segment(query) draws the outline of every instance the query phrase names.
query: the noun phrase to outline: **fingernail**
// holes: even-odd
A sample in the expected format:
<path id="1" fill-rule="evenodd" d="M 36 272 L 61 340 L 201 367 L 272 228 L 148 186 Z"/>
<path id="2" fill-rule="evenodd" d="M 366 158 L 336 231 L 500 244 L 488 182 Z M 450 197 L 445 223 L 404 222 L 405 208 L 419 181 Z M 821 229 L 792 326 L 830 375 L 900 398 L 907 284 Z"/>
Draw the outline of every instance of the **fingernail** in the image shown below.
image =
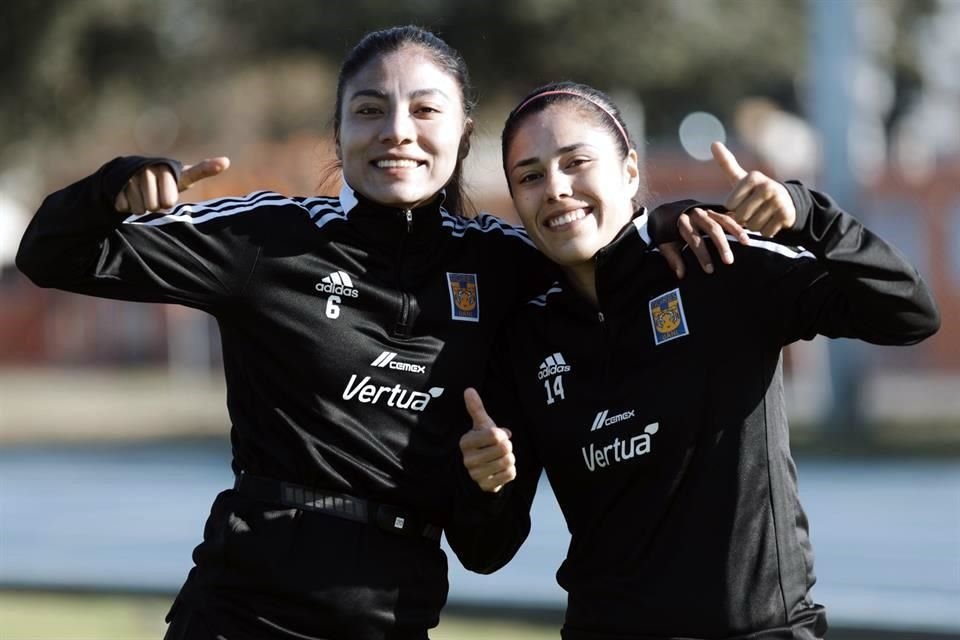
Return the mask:
<path id="1" fill-rule="evenodd" d="M 680 269 L 676 269 L 675 272 L 676 275 L 678 279 L 682 279 L 682 273 Z"/>
<path id="2" fill-rule="evenodd" d="M 714 272 L 714 268 L 712 264 L 708 264 L 704 266 L 705 271 L 709 274 L 711 274 Z"/>
<path id="3" fill-rule="evenodd" d="M 726 251 L 723 253 L 723 257 L 726 262 L 729 263 L 733 262 L 733 255 L 731 251 Z"/>

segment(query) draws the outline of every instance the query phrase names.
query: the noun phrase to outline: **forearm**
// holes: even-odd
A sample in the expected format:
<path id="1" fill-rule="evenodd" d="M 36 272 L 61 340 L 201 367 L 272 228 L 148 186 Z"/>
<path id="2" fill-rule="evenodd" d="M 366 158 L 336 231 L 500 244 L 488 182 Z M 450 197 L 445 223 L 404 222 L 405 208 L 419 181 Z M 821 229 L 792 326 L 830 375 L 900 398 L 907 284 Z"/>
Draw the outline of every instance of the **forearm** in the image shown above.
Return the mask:
<path id="1" fill-rule="evenodd" d="M 837 290 L 829 309 L 835 317 L 826 319 L 827 334 L 847 335 L 880 344 L 912 344 L 930 336 L 938 330 L 940 323 L 939 313 L 931 292 L 916 270 L 900 252 L 841 209 L 827 196 L 793 182 L 785 184 L 797 207 L 797 220 L 791 229 L 782 231 L 777 239 L 800 246 L 812 253 L 829 273 L 829 284 Z"/>
<path id="2" fill-rule="evenodd" d="M 166 163 L 179 172 L 179 164 L 171 160 L 159 158 L 125 157 L 111 160 L 92 175 L 51 194 L 46 198 L 31 221 L 21 241 L 16 258 L 17 267 L 40 287 L 64 287 L 88 274 L 100 258 L 104 240 L 127 216 L 114 208 L 114 199 L 132 175 L 148 164 Z"/>
<path id="3" fill-rule="evenodd" d="M 497 493 L 484 492 L 477 487 L 465 472 L 459 475 L 458 489 L 450 520 L 445 527 L 445 535 L 451 547 L 464 567 L 471 571 L 484 574 L 492 573 L 507 564 L 517 552 L 529 533 L 530 527 L 530 509 L 539 479 L 539 466 L 535 469 L 519 470 L 517 479 L 506 485 Z"/>

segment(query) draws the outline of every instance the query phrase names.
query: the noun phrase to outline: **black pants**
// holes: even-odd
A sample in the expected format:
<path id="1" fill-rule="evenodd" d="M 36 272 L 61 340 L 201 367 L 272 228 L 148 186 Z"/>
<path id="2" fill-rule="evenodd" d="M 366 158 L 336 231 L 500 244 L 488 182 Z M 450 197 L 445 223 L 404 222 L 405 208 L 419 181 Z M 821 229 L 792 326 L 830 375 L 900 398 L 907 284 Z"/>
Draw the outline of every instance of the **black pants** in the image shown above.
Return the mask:
<path id="1" fill-rule="evenodd" d="M 195 565 L 168 616 L 167 640 L 339 640 L 427 640 L 427 631 L 436 625 L 447 595 L 446 558 L 438 543 L 422 537 L 405 537 L 371 526 L 312 511 L 273 506 L 244 497 L 231 490 L 218 495 L 205 528 L 204 541 L 194 551 Z"/>

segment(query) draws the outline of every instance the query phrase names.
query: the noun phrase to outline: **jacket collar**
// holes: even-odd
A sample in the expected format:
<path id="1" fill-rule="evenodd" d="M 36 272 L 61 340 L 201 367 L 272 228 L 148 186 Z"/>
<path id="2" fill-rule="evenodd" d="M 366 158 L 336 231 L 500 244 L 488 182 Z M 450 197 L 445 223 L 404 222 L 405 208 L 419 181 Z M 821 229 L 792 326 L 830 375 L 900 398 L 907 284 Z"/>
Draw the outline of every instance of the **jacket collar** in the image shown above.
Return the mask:
<path id="1" fill-rule="evenodd" d="M 601 248 L 594 257 L 595 262 L 601 263 L 622 252 L 645 252 L 650 246 L 651 242 L 648 227 L 649 215 L 646 208 L 641 207 L 634 215 L 628 224 L 623 227 L 609 244 Z"/>
<path id="2" fill-rule="evenodd" d="M 344 181 L 339 198 L 344 213 L 349 221 L 362 230 L 365 236 L 390 244 L 403 241 L 415 244 L 432 243 L 440 233 L 444 212 L 442 205 L 446 194 L 442 190 L 440 195 L 432 201 L 422 206 L 408 210 L 402 207 L 382 204 L 369 199 L 355 190 Z"/>
<path id="3" fill-rule="evenodd" d="M 631 299 L 638 290 L 638 286 L 649 274 L 645 273 L 651 266 L 650 238 L 647 227 L 649 216 L 645 208 L 641 208 L 634 215 L 630 222 L 624 226 L 610 243 L 599 250 L 594 256 L 595 274 L 599 304 L 599 309 L 595 308 L 564 278 L 562 286 L 563 292 L 558 302 L 577 315 L 582 315 L 592 318 L 597 318 L 597 310 L 605 314 L 636 304 Z"/>
<path id="4" fill-rule="evenodd" d="M 344 180 L 343 185 L 339 194 L 339 198 L 344 214 L 348 214 L 361 203 L 368 207 L 379 208 L 383 210 L 403 211 L 403 208 L 389 205 L 383 205 L 368 199 L 348 185 Z M 442 205 L 446 198 L 446 194 L 445 190 L 441 190 L 438 198 L 423 206 L 411 210 L 417 212 L 430 209 L 430 208 L 443 209 Z"/>

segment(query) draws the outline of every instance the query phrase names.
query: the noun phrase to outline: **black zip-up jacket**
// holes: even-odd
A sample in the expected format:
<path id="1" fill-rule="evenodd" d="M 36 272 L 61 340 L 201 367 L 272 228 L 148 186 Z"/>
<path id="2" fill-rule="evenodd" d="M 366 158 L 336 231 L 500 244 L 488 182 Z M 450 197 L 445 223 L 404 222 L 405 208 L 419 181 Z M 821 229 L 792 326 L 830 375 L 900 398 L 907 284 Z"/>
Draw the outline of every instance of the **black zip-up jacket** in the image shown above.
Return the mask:
<path id="1" fill-rule="evenodd" d="M 513 327 L 510 380 L 520 412 L 499 424 L 512 430 L 518 461 L 515 522 L 525 529 L 532 481 L 544 467 L 573 537 L 557 578 L 569 595 L 564 637 L 570 639 L 815 638 L 825 630 L 824 611 L 809 598 L 815 578 L 806 516 L 799 502 L 783 397 L 781 350 L 785 344 L 815 336 L 852 337 L 878 344 L 912 344 L 934 334 L 940 319 L 931 293 L 902 255 L 840 209 L 826 196 L 787 182 L 799 216 L 794 227 L 769 240 L 754 235 L 751 246 L 732 245 L 736 262 L 707 276 L 687 251 L 688 276 L 679 282 L 659 255 L 647 251 L 646 216 L 638 217 L 595 257 L 599 309 L 562 281 L 528 305 Z"/>
<path id="2" fill-rule="evenodd" d="M 438 202 L 410 211 L 377 205 L 345 188 L 340 197 L 293 198 L 266 191 L 196 204 L 181 204 L 169 212 L 130 216 L 116 213 L 112 202 L 129 178 L 147 164 L 166 163 L 179 172 L 179 164 L 166 158 L 116 158 L 93 175 L 48 196 L 27 229 L 17 256 L 17 266 L 37 284 L 102 297 L 139 301 L 177 303 L 209 312 L 218 320 L 222 342 L 234 470 L 353 495 L 416 510 L 425 520 L 444 526 L 449 540 L 468 569 L 493 570 L 469 543 L 458 544 L 460 529 L 468 536 L 477 504 L 458 504 L 451 475 L 459 466 L 458 437 L 471 426 L 461 398 L 464 387 L 480 385 L 493 341 L 504 320 L 552 279 L 545 261 L 523 231 L 487 214 L 470 220 L 447 213 Z M 455 511 L 465 520 L 458 530 Z"/>

